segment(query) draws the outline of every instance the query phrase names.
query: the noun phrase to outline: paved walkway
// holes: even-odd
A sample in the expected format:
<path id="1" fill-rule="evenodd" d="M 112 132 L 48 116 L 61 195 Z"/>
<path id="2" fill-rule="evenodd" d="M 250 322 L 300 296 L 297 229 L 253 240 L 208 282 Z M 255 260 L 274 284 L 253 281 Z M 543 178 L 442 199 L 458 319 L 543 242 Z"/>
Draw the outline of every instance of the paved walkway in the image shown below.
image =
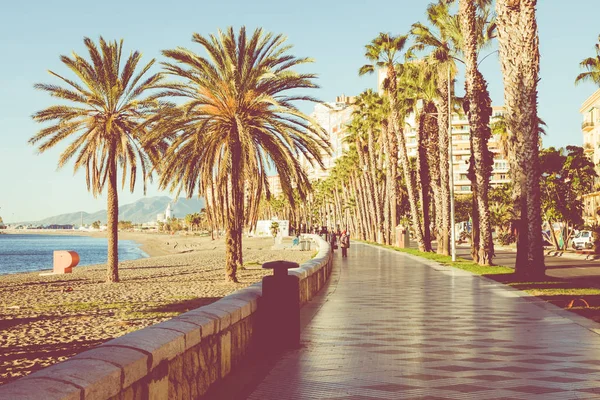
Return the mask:
<path id="1" fill-rule="evenodd" d="M 338 283 L 308 326 L 302 332 L 303 349 L 286 353 L 254 391 L 248 399 L 318 399 L 355 400 L 378 399 L 542 399 L 546 400 L 600 399 L 600 335 L 592 331 L 594 325 L 565 317 L 567 312 L 542 305 L 521 293 L 491 281 L 461 271 L 424 262 L 410 256 L 354 242 L 346 260 L 336 251 L 335 266 L 341 269 Z"/>

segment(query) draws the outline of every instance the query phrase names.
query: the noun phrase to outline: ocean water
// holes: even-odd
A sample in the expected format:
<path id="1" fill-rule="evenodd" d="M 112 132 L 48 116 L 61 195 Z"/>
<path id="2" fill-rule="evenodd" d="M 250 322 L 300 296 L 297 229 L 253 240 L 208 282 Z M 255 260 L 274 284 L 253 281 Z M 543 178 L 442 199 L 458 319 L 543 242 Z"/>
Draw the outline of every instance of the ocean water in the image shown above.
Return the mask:
<path id="1" fill-rule="evenodd" d="M 79 266 L 98 264 L 106 263 L 108 242 L 106 238 L 95 238 L 84 236 L 19 234 L 0 234 L 0 275 L 53 269 L 53 250 L 69 250 L 76 251 L 80 258 Z M 119 261 L 131 260 L 148 257 L 140 248 L 138 243 L 128 240 L 119 240 Z"/>

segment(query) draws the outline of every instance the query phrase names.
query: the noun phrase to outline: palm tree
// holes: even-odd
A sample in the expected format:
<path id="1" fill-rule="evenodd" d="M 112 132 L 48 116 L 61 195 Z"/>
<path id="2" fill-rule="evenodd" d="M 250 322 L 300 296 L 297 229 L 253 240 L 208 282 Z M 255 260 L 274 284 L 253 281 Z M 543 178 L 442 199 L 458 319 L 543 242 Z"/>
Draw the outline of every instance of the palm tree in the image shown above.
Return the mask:
<path id="1" fill-rule="evenodd" d="M 379 190 L 379 186 L 377 169 L 376 154 L 381 155 L 381 151 L 376 148 L 375 141 L 375 137 L 379 131 L 380 126 L 380 116 L 378 113 L 382 106 L 382 98 L 370 89 L 358 96 L 356 103 L 357 108 L 355 112 L 357 123 L 361 125 L 367 135 L 366 152 L 369 188 L 371 188 L 370 196 L 372 196 L 374 207 L 373 212 L 377 235 L 376 240 L 380 243 L 380 235 L 386 236 L 383 227 L 383 197 Z"/>
<path id="2" fill-rule="evenodd" d="M 439 95 L 435 100 L 435 105 L 438 110 L 437 122 L 438 126 L 438 145 L 440 190 L 439 197 L 441 210 L 440 220 L 437 252 L 446 255 L 450 255 L 450 191 L 449 168 L 449 140 L 450 136 L 448 119 L 449 115 L 448 92 L 450 87 L 454 85 L 453 77 L 457 69 L 455 63 L 459 51 L 456 45 L 456 18 L 450 14 L 449 7 L 445 0 L 441 0 L 436 3 L 431 3 L 427 8 L 427 19 L 431 28 L 421 23 L 414 23 L 411 29 L 411 34 L 415 39 L 415 44 L 411 47 L 411 51 L 417 51 L 430 50 L 425 58 L 428 64 L 432 65 L 437 71 L 436 83 Z"/>
<path id="3" fill-rule="evenodd" d="M 78 80 L 72 80 L 52 71 L 49 73 L 61 80 L 66 86 L 51 84 L 36 84 L 34 88 L 48 92 L 53 97 L 63 100 L 68 104 L 54 105 L 33 114 L 33 120 L 43 123 L 52 121 L 52 124 L 42 129 L 30 139 L 28 143 L 37 145 L 40 154 L 68 138 L 73 141 L 60 155 L 57 167 L 62 168 L 75 156 L 74 171 L 85 168 L 87 187 L 95 197 L 102 193 L 106 185 L 108 194 L 108 270 L 107 281 L 118 282 L 118 202 L 117 183 L 118 168 L 122 169 L 122 187 L 124 187 L 129 173 L 129 189 L 133 192 L 140 169 L 144 186 L 149 175 L 149 157 L 164 148 L 164 141 L 156 141 L 153 147 L 144 149 L 140 143 L 148 133 L 148 128 L 143 123 L 158 103 L 151 97 L 141 97 L 150 89 L 154 89 L 161 79 L 160 73 L 144 77 L 153 64 L 153 59 L 135 74 L 141 55 L 138 51 L 131 53 L 121 69 L 122 42 L 107 42 L 100 36 L 99 47 L 89 38 L 84 38 L 84 43 L 89 53 L 91 62 L 75 53 L 70 57 L 61 55 L 61 61 L 77 76 Z"/>
<path id="4" fill-rule="evenodd" d="M 232 27 L 207 37 L 195 33 L 192 39 L 206 50 L 208 57 L 204 57 L 184 48 L 162 51 L 171 60 L 163 64 L 167 73 L 181 80 L 163 85 L 165 91 L 159 95 L 180 97 L 184 100 L 183 105 L 164 107 L 152 122 L 158 126 L 153 140 L 170 139 L 172 144 L 161 160 L 159 186 L 192 196 L 195 191 L 208 194 L 209 205 L 213 210 L 220 206 L 226 230 L 226 280 L 237 282 L 236 270 L 242 266 L 242 231 L 245 224 L 254 225 L 258 214 L 258 204 L 268 185 L 266 168 L 272 164 L 279 174 L 283 193 L 294 207 L 293 188 L 297 190 L 300 198 L 305 198 L 310 186 L 307 176 L 301 167 L 299 159 L 303 156 L 310 164 L 322 166 L 321 155 L 331 150 L 324 130 L 295 106 L 297 100 L 316 101 L 314 98 L 300 94 L 297 90 L 317 88 L 314 74 L 296 72 L 292 68 L 311 62 L 310 58 L 298 58 L 291 55 L 284 36 L 265 33 L 258 28 L 249 37 L 243 26 L 236 35 Z"/>
<path id="5" fill-rule="evenodd" d="M 490 98 L 486 82 L 478 68 L 478 49 L 480 33 L 477 28 L 477 8 L 474 0 L 459 0 L 459 16 L 463 42 L 463 50 L 465 62 L 465 86 L 467 110 L 471 130 L 472 146 L 474 181 L 474 196 L 476 200 L 479 223 L 479 231 L 480 237 L 477 258 L 480 265 L 491 265 L 493 254 L 493 245 L 489 209 L 489 183 L 493 162 L 493 154 L 489 151 L 487 143 L 491 135 L 489 123 L 492 112 Z"/>
<path id="6" fill-rule="evenodd" d="M 439 96 L 437 81 L 437 74 L 434 68 L 422 60 L 416 60 L 405 64 L 399 77 L 398 89 L 406 96 L 412 98 L 415 105 L 422 101 L 422 108 L 414 106 L 417 136 L 417 174 L 423 220 L 423 229 L 424 251 L 431 251 L 430 213 L 431 193 L 433 193 L 434 207 L 437 232 L 441 232 L 440 226 L 442 213 L 441 209 L 439 165 L 439 137 L 437 117 L 439 114 L 434 102 Z"/>
<path id="7" fill-rule="evenodd" d="M 417 204 L 416 189 L 413 184 L 409 160 L 406 147 L 406 141 L 403 133 L 404 117 L 401 113 L 400 107 L 397 96 L 399 96 L 397 89 L 397 75 L 398 57 L 406 45 L 408 37 L 404 35 L 400 36 L 395 36 L 385 33 L 380 33 L 370 44 L 366 45 L 366 50 L 365 57 L 373 64 L 367 64 L 360 68 L 359 73 L 361 75 L 374 72 L 376 67 L 385 68 L 386 74 L 386 78 L 384 82 L 384 90 L 390 101 L 391 117 L 391 127 L 396 133 L 398 139 L 400 154 L 400 162 L 402 166 L 410 204 L 413 229 L 420 249 L 424 250 L 423 234 Z"/>
<path id="8" fill-rule="evenodd" d="M 537 113 L 537 85 L 539 78 L 539 43 L 536 18 L 536 0 L 498 0 L 496 4 L 498 31 L 499 51 L 504 83 L 505 113 L 506 124 L 510 137 L 509 143 L 514 152 L 514 158 L 511 162 L 510 168 L 513 184 L 513 199 L 518 220 L 517 256 L 515 272 L 524 279 L 542 279 L 545 275 L 545 269 L 541 231 L 542 220 L 541 215 L 539 140 L 539 121 Z"/>
<path id="9" fill-rule="evenodd" d="M 595 57 L 590 57 L 585 59 L 580 62 L 580 67 L 588 71 L 581 73 L 576 77 L 575 84 L 578 84 L 582 82 L 589 81 L 599 86 L 600 86 L 600 34 L 598 38 L 598 43 L 595 45 L 596 55 Z"/>

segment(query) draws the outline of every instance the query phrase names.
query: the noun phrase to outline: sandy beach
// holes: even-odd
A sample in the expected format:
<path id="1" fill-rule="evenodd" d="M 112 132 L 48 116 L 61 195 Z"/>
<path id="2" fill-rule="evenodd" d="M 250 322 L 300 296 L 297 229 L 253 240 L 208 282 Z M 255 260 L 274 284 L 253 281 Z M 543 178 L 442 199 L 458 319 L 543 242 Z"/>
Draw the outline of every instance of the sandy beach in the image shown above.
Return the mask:
<path id="1" fill-rule="evenodd" d="M 261 264 L 267 261 L 283 259 L 301 263 L 312 257 L 314 251 L 272 250 L 273 238 L 244 238 L 244 269 L 238 272 L 239 284 L 226 283 L 224 279 L 224 244 L 222 239 L 213 241 L 208 237 L 134 233 L 122 232 L 119 238 L 138 241 L 150 258 L 120 263 L 120 284 L 104 284 L 106 269 L 104 265 L 76 267 L 73 273 L 65 275 L 41 276 L 37 273 L 26 273 L 0 276 L 0 385 L 62 360 L 116 337 L 168 319 L 183 312 L 208 304 L 234 291 L 258 281 L 271 272 L 261 269 Z"/>

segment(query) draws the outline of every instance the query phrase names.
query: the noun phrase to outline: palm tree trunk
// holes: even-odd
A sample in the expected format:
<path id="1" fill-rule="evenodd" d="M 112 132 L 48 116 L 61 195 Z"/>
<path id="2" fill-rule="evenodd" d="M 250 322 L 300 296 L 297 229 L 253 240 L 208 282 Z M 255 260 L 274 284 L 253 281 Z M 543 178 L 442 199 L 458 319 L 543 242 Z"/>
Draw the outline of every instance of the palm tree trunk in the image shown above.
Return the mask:
<path id="1" fill-rule="evenodd" d="M 231 162 L 231 172 L 229 184 L 232 190 L 227 197 L 230 201 L 227 218 L 226 247 L 226 281 L 238 283 L 237 270 L 241 267 L 243 262 L 242 255 L 242 235 L 244 216 L 244 203 L 243 199 L 244 193 L 244 185 L 239 163 L 234 160 L 241 160 L 241 150 L 239 140 L 235 138 L 230 142 L 232 164 Z"/>
<path id="2" fill-rule="evenodd" d="M 392 185 L 391 169 L 389 165 L 390 163 L 389 153 L 390 155 L 389 143 L 388 126 L 385 120 L 382 124 L 382 141 L 385 155 L 388 155 L 387 160 L 388 165 L 382 166 L 382 170 L 385 169 L 385 180 L 383 186 L 383 196 L 384 201 L 383 208 L 383 228 L 385 241 L 383 242 L 386 244 L 391 244 L 392 232 L 391 209 Z M 382 155 L 380 159 L 384 159 Z"/>
<path id="3" fill-rule="evenodd" d="M 491 102 L 487 88 L 487 84 L 481 74 L 477 69 L 477 41 L 478 33 L 476 29 L 476 9 L 474 0 L 459 0 L 459 7 L 460 22 L 463 39 L 463 51 L 465 55 L 465 88 L 468 114 L 471 131 L 475 181 L 477 187 L 474 196 L 478 212 L 480 237 L 478 261 L 480 265 L 491 265 L 493 254 L 493 244 L 491 236 L 491 225 L 489 209 L 488 191 L 493 159 L 487 145 L 491 134 L 489 124 L 491 113 Z"/>
<path id="4" fill-rule="evenodd" d="M 431 186 L 431 192 L 433 196 L 434 225 L 437 244 L 438 248 L 441 242 L 442 220 L 440 176 L 439 170 L 440 168 L 440 161 L 438 153 L 439 145 L 439 132 L 437 119 L 433 114 L 440 114 L 434 104 L 431 101 L 427 109 L 431 111 L 427 113 L 424 120 L 425 125 L 424 128 L 427 139 L 427 160 Z"/>
<path id="5" fill-rule="evenodd" d="M 118 202 L 117 177 L 116 160 L 111 158 L 109 169 L 107 203 L 107 221 L 108 243 L 107 270 L 107 282 L 119 282 L 118 265 Z"/>
<path id="6" fill-rule="evenodd" d="M 429 139 L 426 125 L 427 113 L 430 111 L 427 103 L 422 113 L 417 118 L 417 173 L 420 198 L 421 210 L 423 218 L 422 223 L 424 247 L 424 251 L 428 252 L 432 251 L 431 243 L 430 216 L 431 197 L 430 193 L 431 187 L 431 183 L 427 152 Z"/>
<path id="7" fill-rule="evenodd" d="M 420 215 L 418 211 L 416 189 L 413 184 L 412 173 L 407 152 L 406 143 L 403 126 L 404 120 L 400 118 L 397 106 L 397 101 L 396 97 L 397 93 L 396 80 L 397 76 L 394 67 L 392 66 L 387 68 L 387 77 L 389 84 L 389 101 L 390 101 L 392 128 L 396 134 L 400 150 L 399 155 L 404 177 L 410 205 L 412 223 L 415 236 L 420 250 L 424 252 L 425 246 L 423 238 L 423 234 L 420 221 Z"/>
<path id="8" fill-rule="evenodd" d="M 415 182 L 407 153 L 403 128 L 402 128 L 394 123 L 397 128 L 396 130 L 400 149 L 400 162 L 402 169 L 408 197 L 413 229 L 417 241 L 418 247 L 420 251 L 425 251 L 425 244 L 421 222 L 420 214 L 418 208 Z"/>
<path id="9" fill-rule="evenodd" d="M 398 141 L 394 129 L 390 129 L 389 122 L 390 121 L 386 120 L 384 122 L 386 129 L 389 145 L 389 150 L 388 169 L 390 172 L 389 176 L 391 188 L 387 195 L 390 196 L 390 216 L 391 220 L 390 222 L 391 228 L 390 237 L 390 241 L 393 242 L 395 237 L 395 230 L 398 223 L 398 203 L 400 187 L 398 181 Z"/>
<path id="10" fill-rule="evenodd" d="M 521 199 L 516 199 L 520 206 L 520 219 L 516 224 L 520 230 L 518 236 L 515 272 L 523 279 L 544 279 L 545 269 L 541 232 L 541 212 L 539 180 L 540 176 L 539 153 L 539 138 L 537 108 L 537 83 L 539 79 L 539 42 L 536 18 L 536 0 L 498 0 L 496 4 L 499 51 L 504 83 L 505 118 L 511 144 L 515 151 L 514 162 L 511 166 L 511 175 L 515 188 L 514 197 L 520 195 Z"/>
<path id="11" fill-rule="evenodd" d="M 381 199 L 378 182 L 377 175 L 376 157 L 375 156 L 376 148 L 374 140 L 373 128 L 368 128 L 368 152 L 369 166 L 371 189 L 371 195 L 373 198 L 376 229 L 376 240 L 378 243 L 382 243 L 383 225 L 382 216 L 383 214 L 381 204 Z"/>
<path id="12" fill-rule="evenodd" d="M 438 119 L 437 117 L 439 139 L 438 146 L 440 181 L 441 221 L 440 228 L 441 232 L 440 239 L 438 243 L 438 254 L 450 255 L 450 207 L 449 150 L 449 138 L 451 133 L 448 130 L 449 121 L 448 120 L 448 79 L 446 71 L 440 71 L 438 78 L 438 90 L 440 94 L 437 105 L 438 113 Z"/>

